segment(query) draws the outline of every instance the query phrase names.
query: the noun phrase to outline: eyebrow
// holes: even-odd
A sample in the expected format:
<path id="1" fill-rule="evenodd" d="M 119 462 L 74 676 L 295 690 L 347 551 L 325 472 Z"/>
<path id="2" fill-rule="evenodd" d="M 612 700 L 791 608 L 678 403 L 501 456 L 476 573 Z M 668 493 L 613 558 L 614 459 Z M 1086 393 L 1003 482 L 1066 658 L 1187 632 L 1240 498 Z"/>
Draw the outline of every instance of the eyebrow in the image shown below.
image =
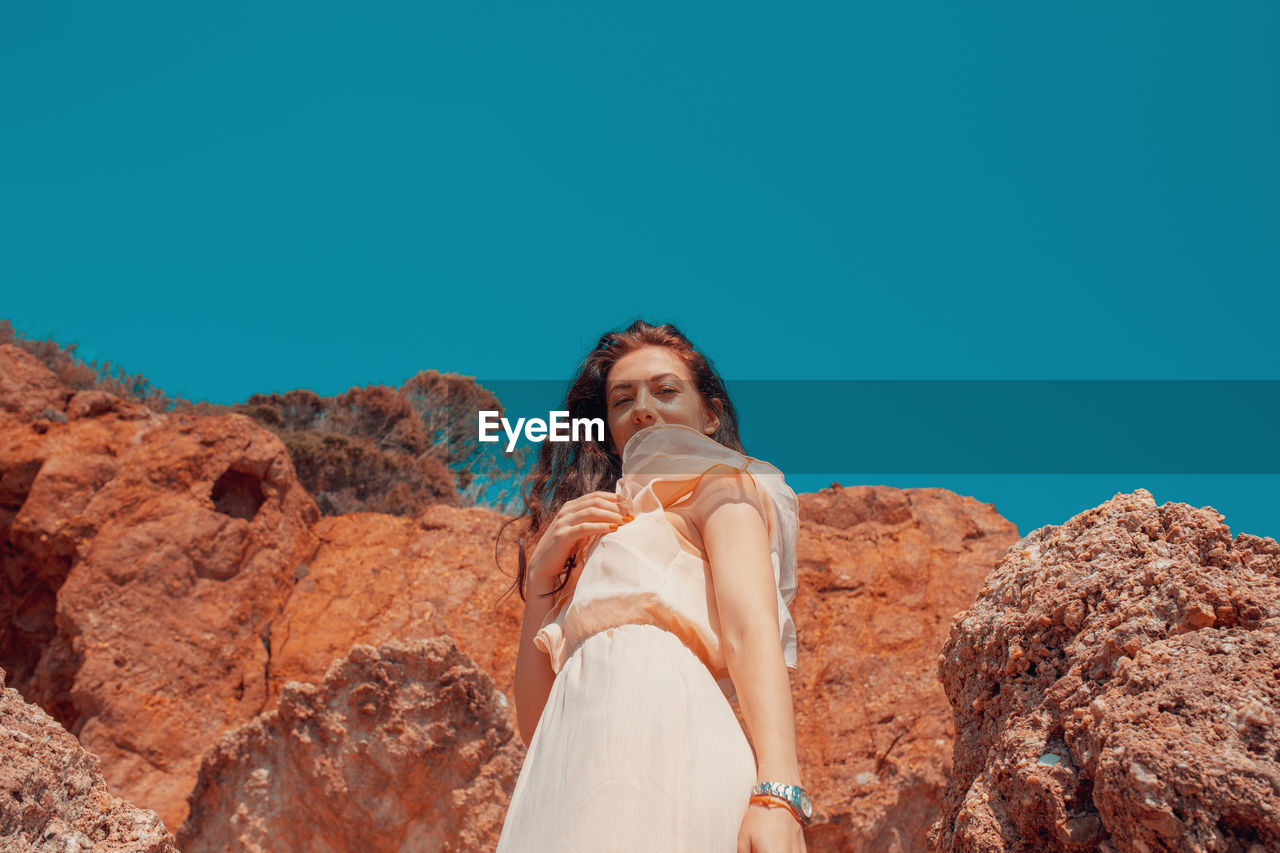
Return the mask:
<path id="1" fill-rule="evenodd" d="M 656 375 L 650 378 L 649 382 L 655 382 L 660 380 L 669 378 L 678 381 L 682 381 L 678 375 L 669 372 Z M 633 382 L 627 381 L 618 383 L 609 389 L 609 393 L 622 389 L 633 387 Z"/>

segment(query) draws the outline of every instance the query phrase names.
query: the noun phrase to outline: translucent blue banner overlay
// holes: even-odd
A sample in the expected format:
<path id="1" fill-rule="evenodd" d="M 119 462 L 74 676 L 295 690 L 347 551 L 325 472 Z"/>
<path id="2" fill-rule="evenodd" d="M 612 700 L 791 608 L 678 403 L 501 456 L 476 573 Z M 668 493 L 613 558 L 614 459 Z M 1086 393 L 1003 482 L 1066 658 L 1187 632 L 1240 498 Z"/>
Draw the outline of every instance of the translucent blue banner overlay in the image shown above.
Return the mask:
<path id="1" fill-rule="evenodd" d="M 1154 474 L 1280 474 L 1280 449 L 1276 439 L 1280 417 L 1280 380 L 725 380 L 738 415 L 741 439 L 747 454 L 765 460 L 790 475 L 852 470 L 866 474 L 1079 474 L 1145 471 Z M 562 381 L 476 379 L 501 400 L 506 418 L 542 418 L 562 408 L 567 384 Z"/>

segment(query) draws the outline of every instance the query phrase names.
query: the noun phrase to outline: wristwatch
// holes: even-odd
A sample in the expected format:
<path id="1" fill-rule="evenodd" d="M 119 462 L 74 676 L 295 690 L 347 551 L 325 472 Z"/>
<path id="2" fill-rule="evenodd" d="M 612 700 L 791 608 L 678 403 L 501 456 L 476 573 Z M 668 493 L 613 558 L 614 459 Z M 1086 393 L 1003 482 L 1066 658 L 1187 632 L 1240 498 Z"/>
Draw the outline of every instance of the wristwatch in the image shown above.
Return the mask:
<path id="1" fill-rule="evenodd" d="M 807 793 L 802 787 L 773 782 L 763 782 L 755 785 L 751 792 L 752 796 L 760 795 L 777 797 L 787 802 L 804 826 L 809 826 L 812 820 L 813 806 L 810 798 Z"/>

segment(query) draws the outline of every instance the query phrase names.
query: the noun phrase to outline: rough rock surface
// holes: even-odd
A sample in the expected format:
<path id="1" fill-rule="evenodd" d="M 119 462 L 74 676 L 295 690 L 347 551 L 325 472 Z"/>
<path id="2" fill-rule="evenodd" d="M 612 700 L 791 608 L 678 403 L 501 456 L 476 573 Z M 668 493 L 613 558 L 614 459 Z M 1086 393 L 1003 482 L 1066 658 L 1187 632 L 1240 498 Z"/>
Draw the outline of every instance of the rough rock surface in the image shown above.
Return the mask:
<path id="1" fill-rule="evenodd" d="M 11 412 L 26 420 L 38 418 L 48 411 L 55 418 L 65 415 L 63 411 L 72 392 L 35 356 L 12 344 L 0 345 L 0 411 Z"/>
<path id="2" fill-rule="evenodd" d="M 154 812 L 142 809 L 109 794 L 97 757 L 81 748 L 77 740 L 43 710 L 25 702 L 17 691 L 4 687 L 5 673 L 0 669 L 0 848 L 11 853 L 74 853 L 78 851 L 118 851 L 122 853 L 176 853 L 174 839 Z"/>
<path id="3" fill-rule="evenodd" d="M 492 680 L 445 636 L 423 640 L 351 647 L 348 657 L 334 663 L 319 685 L 291 682 L 283 689 L 278 707 L 223 737 L 205 758 L 187 822 L 179 836 L 185 853 L 294 849 L 320 853 L 352 851 L 480 851 L 494 848 L 525 750 L 507 721 L 505 699 Z"/>
<path id="4" fill-rule="evenodd" d="M 1139 488 L 1056 526 L 1042 527 L 1012 547 L 969 611 L 956 617 L 938 666 L 958 725 L 953 772 L 942 815 L 931 838 L 945 851 L 1223 851 L 1261 853 L 1280 849 L 1280 546 L 1275 541 L 1241 533 L 1233 539 L 1218 512 L 1170 503 L 1157 507 L 1151 494 Z"/>
<path id="5" fill-rule="evenodd" d="M 523 607 L 517 595 L 498 604 L 511 579 L 494 570 L 494 539 L 503 517 L 487 510 L 436 505 L 412 519 L 372 513 L 361 513 L 322 518 L 313 529 L 321 544 L 301 574 L 271 632 L 270 696 L 274 699 L 287 681 L 318 682 L 333 661 L 343 656 L 354 643 L 377 645 L 392 639 L 426 638 L 447 632 L 467 655 L 496 676 L 510 695 Z M 499 552 L 504 566 L 515 565 L 515 551 L 504 546 Z M 513 727 L 516 723 L 513 705 L 508 713 Z"/>
<path id="6" fill-rule="evenodd" d="M 100 759 L 109 786 L 133 802 L 156 810 L 168 825 L 180 826 L 202 753 L 224 731 L 258 715 L 267 703 L 269 629 L 293 586 L 296 570 L 316 547 L 309 529 L 319 515 L 312 499 L 298 486 L 286 450 L 276 437 L 243 416 L 158 415 L 127 403 L 83 392 L 71 398 L 71 417 L 32 422 L 12 413 L 31 408 L 6 400 L 0 415 L 0 656 L 12 674 L 11 682 L 28 700 L 43 706 Z M 45 380 L 25 379 L 22 388 L 42 388 L 55 378 L 41 364 L 32 365 L 0 346 L 0 372 L 45 370 Z"/>
<path id="7" fill-rule="evenodd" d="M 937 816 L 949 768 L 953 729 L 949 705 L 936 677 L 936 658 L 954 614 L 968 607 L 984 579 L 1018 537 L 1017 528 L 988 504 L 941 489 L 898 489 L 879 485 L 827 489 L 800 497 L 801 531 L 798 544 L 798 593 L 792 607 L 799 638 L 798 671 L 792 676 L 803 782 L 815 795 L 816 821 L 806 834 L 809 853 L 832 851 L 923 851 L 929 827 Z"/>

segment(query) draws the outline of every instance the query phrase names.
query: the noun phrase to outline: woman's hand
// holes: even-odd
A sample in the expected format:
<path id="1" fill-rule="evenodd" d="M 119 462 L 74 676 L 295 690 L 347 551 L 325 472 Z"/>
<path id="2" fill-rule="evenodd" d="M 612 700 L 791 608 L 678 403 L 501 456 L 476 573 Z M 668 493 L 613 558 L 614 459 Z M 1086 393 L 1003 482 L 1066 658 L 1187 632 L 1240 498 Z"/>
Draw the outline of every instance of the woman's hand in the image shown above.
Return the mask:
<path id="1" fill-rule="evenodd" d="M 737 843 L 737 853 L 807 853 L 802 826 L 785 806 L 768 806 L 753 802 L 748 808 L 741 825 Z"/>
<path id="2" fill-rule="evenodd" d="M 606 534 L 631 519 L 620 512 L 620 497 L 612 492 L 594 491 L 565 502 L 554 517 L 538 541 L 529 559 L 528 570 L 530 585 L 535 582 L 549 590 L 553 587 L 568 558 L 577 551 L 583 540 L 596 535 Z"/>

